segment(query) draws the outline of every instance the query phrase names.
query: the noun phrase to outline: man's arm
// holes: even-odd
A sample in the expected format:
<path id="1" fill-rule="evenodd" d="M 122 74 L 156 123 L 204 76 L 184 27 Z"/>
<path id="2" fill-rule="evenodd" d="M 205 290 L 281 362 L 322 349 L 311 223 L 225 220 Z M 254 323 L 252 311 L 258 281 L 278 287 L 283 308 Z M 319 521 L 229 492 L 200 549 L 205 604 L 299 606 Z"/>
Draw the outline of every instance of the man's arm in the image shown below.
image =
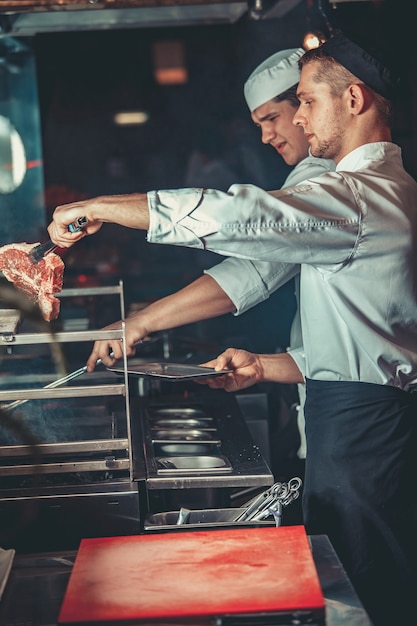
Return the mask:
<path id="1" fill-rule="evenodd" d="M 52 221 L 48 228 L 49 237 L 59 247 L 66 248 L 71 246 L 85 236 L 94 234 L 100 229 L 103 223 L 115 223 L 132 229 L 149 230 L 149 214 L 147 194 L 127 194 L 114 196 L 102 196 L 57 207 L 54 212 Z M 82 231 L 75 233 L 69 232 L 68 226 L 83 217 L 88 219 Z"/>
<path id="2" fill-rule="evenodd" d="M 125 330 L 126 334 L 127 354 L 130 356 L 134 354 L 134 346 L 142 339 L 151 333 L 188 324 L 205 319 L 219 316 L 234 311 L 235 306 L 228 296 L 210 276 L 204 275 L 182 289 L 151 304 L 141 311 L 130 316 L 126 320 Z M 97 360 L 100 358 L 105 365 L 110 366 L 123 355 L 122 345 L 120 341 L 114 340 L 102 340 L 95 343 L 91 354 L 87 362 L 88 372 L 93 370 Z M 105 328 L 110 329 L 121 328 L 121 320 Z M 108 356 L 113 351 L 114 358 Z"/>
<path id="3" fill-rule="evenodd" d="M 240 315 L 260 303 L 268 299 L 270 295 L 285 284 L 300 272 L 300 265 L 280 262 L 270 263 L 266 261 L 252 261 L 240 258 L 228 258 L 203 272 L 212 277 L 235 304 L 235 315 Z"/>

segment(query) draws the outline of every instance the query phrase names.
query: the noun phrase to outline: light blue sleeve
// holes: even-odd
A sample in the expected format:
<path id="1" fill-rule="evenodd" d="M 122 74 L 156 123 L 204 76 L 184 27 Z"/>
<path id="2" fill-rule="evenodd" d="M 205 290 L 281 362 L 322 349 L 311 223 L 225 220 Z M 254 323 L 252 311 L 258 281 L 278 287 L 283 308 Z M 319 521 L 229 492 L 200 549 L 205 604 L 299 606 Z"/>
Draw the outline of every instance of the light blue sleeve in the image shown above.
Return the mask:
<path id="1" fill-rule="evenodd" d="M 261 262 L 235 258 L 227 258 L 227 259 L 204 272 L 209 275 L 215 280 L 236 306 L 235 314 L 239 315 L 268 298 L 272 293 L 300 272 L 300 265 L 294 264 Z"/>
<path id="2" fill-rule="evenodd" d="M 302 346 L 287 350 L 287 352 L 292 358 L 296 363 L 298 367 L 304 378 L 305 378 L 306 366 L 304 347 Z"/>
<path id="3" fill-rule="evenodd" d="M 239 315 L 268 298 L 271 294 L 300 272 L 300 266 L 296 264 L 275 263 L 251 261 L 246 259 L 229 258 L 204 272 L 209 275 L 218 283 L 221 288 L 229 297 L 236 306 L 235 315 Z M 309 156 L 294 167 L 283 184 L 282 188 L 299 184 L 308 178 L 317 176 L 327 171 L 335 170 L 335 162 L 325 159 L 321 159 Z"/>

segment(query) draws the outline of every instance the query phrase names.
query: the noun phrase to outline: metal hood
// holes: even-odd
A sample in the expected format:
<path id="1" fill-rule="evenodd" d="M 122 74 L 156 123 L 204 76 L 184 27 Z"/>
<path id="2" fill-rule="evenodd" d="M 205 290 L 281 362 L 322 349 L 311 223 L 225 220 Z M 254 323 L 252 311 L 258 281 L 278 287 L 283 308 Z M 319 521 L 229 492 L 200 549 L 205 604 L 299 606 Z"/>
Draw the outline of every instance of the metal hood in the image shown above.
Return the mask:
<path id="1" fill-rule="evenodd" d="M 80 30 L 92 30 L 122 28 L 163 27 L 184 25 L 234 23 L 248 12 L 248 2 L 243 0 L 42 0 L 2 0 L 0 4 L 0 36 L 30 36 L 38 33 Z"/>

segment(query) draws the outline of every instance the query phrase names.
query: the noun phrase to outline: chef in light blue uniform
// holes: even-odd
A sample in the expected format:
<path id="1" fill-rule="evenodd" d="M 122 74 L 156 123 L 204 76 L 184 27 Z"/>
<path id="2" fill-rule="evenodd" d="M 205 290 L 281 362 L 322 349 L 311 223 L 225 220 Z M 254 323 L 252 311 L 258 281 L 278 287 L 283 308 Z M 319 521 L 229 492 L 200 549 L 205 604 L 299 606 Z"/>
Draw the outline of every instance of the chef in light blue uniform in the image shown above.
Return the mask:
<path id="1" fill-rule="evenodd" d="M 282 190 L 267 192 L 251 185 L 234 185 L 225 193 L 209 189 L 162 190 L 119 197 L 100 197 L 56 208 L 48 232 L 56 245 L 69 247 L 84 236 L 94 234 L 105 221 L 147 231 L 148 242 L 193 247 L 252 261 L 300 265 L 300 308 L 303 346 L 288 353 L 265 355 L 230 349 L 216 359 L 216 368 L 231 367 L 234 372 L 205 381 L 212 386 L 234 391 L 262 381 L 306 383 L 305 413 L 307 449 L 303 502 L 304 523 L 309 534 L 327 534 L 376 626 L 408 623 L 415 611 L 415 592 L 417 588 L 417 515 L 416 498 L 417 452 L 417 182 L 404 170 L 400 147 L 391 142 L 391 102 L 399 89 L 395 74 L 375 51 L 338 33 L 316 50 L 310 50 L 300 57 L 301 72 L 297 93 L 300 103 L 293 122 L 303 128 L 314 155 L 335 160 L 336 169 Z M 96 342 L 87 364 L 91 372 L 98 357 L 107 365 L 114 363 L 109 348 L 120 358 L 123 349 L 115 342 Z M 84 233 L 68 234 L 68 225 L 83 215 L 89 219 Z M 134 335 L 130 335 L 128 349 L 131 355 Z"/>
<path id="2" fill-rule="evenodd" d="M 335 161 L 311 156 L 307 140 L 301 128 L 292 124 L 292 119 L 298 107 L 296 91 L 300 73 L 298 61 L 304 52 L 303 48 L 294 48 L 277 52 L 265 60 L 251 74 L 244 84 L 244 96 L 254 122 L 261 130 L 263 143 L 271 145 L 292 169 L 281 188 L 286 188 L 335 169 Z M 300 265 L 271 262 L 260 262 L 239 258 L 230 258 L 204 272 L 213 278 L 234 303 L 235 307 L 234 315 L 239 315 L 265 300 L 280 287 L 294 276 L 297 308 L 291 327 L 289 349 L 300 348 L 303 344 L 299 311 L 299 279 Z M 305 384 L 298 384 L 299 402 L 297 409 L 297 417 L 300 440 L 298 452 L 299 458 L 305 458 L 306 448 L 304 417 Z"/>

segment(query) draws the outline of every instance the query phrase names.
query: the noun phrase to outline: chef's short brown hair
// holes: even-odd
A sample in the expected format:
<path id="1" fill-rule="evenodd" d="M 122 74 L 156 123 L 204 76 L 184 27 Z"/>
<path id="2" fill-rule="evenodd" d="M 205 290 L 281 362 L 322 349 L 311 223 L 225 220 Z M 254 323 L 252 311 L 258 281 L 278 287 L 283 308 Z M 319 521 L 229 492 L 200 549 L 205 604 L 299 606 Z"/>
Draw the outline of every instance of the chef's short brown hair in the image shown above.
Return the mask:
<path id="1" fill-rule="evenodd" d="M 272 99 L 276 102 L 280 102 L 287 101 L 297 109 L 299 105 L 299 101 L 297 95 L 297 89 L 298 85 L 294 85 L 282 93 Z"/>
<path id="2" fill-rule="evenodd" d="M 345 90 L 352 84 L 362 84 L 371 92 L 377 109 L 384 122 L 390 125 L 392 118 L 392 105 L 389 100 L 374 90 L 333 58 L 318 47 L 307 51 L 299 60 L 299 65 L 300 69 L 309 63 L 315 61 L 319 61 L 319 66 L 316 71 L 313 78 L 314 82 L 324 82 L 330 86 L 332 95 L 339 98 Z"/>

